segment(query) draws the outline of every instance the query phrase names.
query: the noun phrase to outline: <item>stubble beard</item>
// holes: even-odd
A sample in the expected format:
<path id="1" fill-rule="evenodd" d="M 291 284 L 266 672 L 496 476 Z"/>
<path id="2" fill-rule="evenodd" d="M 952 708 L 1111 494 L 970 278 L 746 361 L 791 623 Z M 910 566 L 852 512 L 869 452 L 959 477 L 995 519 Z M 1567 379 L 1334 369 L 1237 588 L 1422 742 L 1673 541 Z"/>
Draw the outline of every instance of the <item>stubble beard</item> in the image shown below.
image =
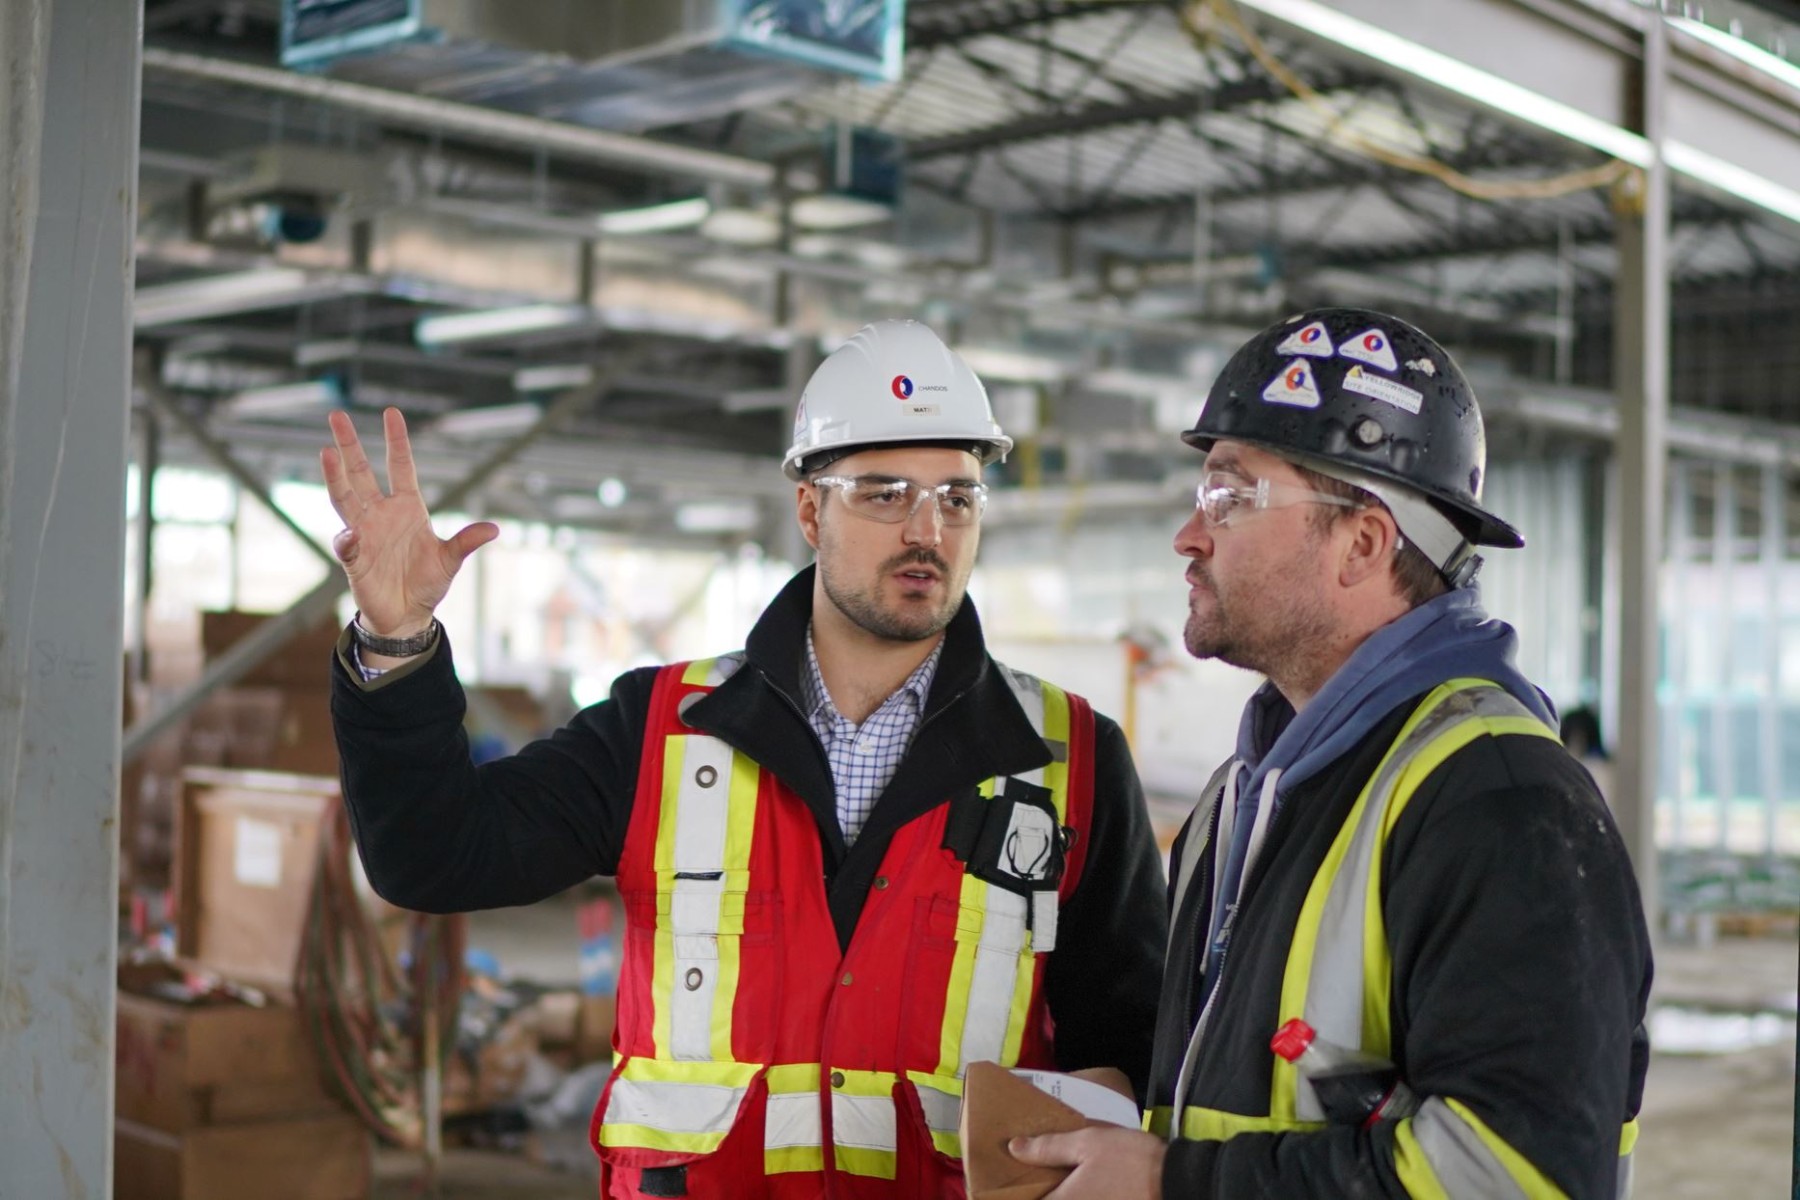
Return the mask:
<path id="1" fill-rule="evenodd" d="M 1281 681 L 1305 674 L 1306 666 L 1329 631 L 1330 623 L 1309 598 L 1279 585 L 1254 585 L 1241 589 L 1254 599 L 1238 603 L 1219 590 L 1203 565 L 1198 570 L 1205 591 L 1211 598 L 1211 612 L 1203 617 L 1191 604 L 1184 630 L 1184 645 L 1195 659 L 1213 659 Z"/>
<path id="2" fill-rule="evenodd" d="M 960 607 L 965 591 L 965 582 L 955 578 L 947 561 L 932 551 L 918 548 L 883 562 L 872 585 L 861 589 L 849 586 L 827 567 L 825 554 L 819 557 L 819 571 L 824 591 L 832 604 L 861 629 L 885 641 L 916 642 L 935 637 L 945 629 Z M 898 607 L 884 606 L 880 594 L 883 584 L 893 573 L 911 565 L 929 565 L 938 571 L 944 587 L 944 598 L 940 605 L 928 607 L 926 600 L 905 601 Z"/>

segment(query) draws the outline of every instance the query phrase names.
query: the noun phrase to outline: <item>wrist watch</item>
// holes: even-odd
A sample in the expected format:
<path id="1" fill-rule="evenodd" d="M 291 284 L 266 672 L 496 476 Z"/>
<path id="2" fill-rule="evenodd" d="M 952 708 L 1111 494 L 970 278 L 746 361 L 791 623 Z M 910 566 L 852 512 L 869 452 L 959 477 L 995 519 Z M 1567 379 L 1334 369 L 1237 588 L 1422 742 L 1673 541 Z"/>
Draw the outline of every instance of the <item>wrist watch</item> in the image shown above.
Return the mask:
<path id="1" fill-rule="evenodd" d="M 358 646 L 375 653 L 390 657 L 408 657 L 420 654 L 431 648 L 438 639 L 441 627 L 434 617 L 426 630 L 404 637 L 386 637 L 374 634 L 362 624 L 360 609 L 353 618 L 351 625 L 352 638 Z"/>

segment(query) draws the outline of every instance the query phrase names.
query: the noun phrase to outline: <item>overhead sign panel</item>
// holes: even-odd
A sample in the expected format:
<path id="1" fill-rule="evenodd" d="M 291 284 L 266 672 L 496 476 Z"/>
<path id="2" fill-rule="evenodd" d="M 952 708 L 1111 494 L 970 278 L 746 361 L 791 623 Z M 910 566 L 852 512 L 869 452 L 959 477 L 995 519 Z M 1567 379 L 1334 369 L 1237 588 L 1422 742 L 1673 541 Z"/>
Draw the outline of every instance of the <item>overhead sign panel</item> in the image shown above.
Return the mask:
<path id="1" fill-rule="evenodd" d="M 902 66 L 905 0 L 721 0 L 728 43 L 742 48 L 782 56 L 815 66 L 876 79 L 897 80 Z"/>
<path id="2" fill-rule="evenodd" d="M 367 50 L 417 36 L 421 28 L 423 0 L 283 0 L 281 61 L 284 66 L 320 65 L 342 55 Z"/>

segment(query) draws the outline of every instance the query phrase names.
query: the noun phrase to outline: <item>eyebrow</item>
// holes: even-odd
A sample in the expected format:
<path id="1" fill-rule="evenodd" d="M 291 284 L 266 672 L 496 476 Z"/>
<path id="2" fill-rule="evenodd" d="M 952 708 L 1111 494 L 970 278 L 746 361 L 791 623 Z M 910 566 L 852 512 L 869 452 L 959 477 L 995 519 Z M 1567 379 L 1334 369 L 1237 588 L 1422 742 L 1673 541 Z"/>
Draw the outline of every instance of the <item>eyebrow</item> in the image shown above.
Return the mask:
<path id="1" fill-rule="evenodd" d="M 1203 470 L 1207 472 L 1219 472 L 1235 475 L 1241 478 L 1250 478 L 1237 455 L 1229 451 L 1218 457 L 1209 456 L 1203 463 Z"/>

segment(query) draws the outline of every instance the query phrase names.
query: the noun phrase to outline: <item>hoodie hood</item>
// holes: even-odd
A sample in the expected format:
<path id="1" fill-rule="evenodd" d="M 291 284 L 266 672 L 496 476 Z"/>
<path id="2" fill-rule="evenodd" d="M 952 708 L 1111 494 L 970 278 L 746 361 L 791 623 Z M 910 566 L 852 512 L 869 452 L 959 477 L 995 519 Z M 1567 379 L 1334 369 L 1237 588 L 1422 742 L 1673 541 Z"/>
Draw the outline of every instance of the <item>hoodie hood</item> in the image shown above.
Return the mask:
<path id="1" fill-rule="evenodd" d="M 1461 588 L 1435 598 L 1375 632 L 1354 652 L 1299 715 L 1272 684 L 1265 683 L 1248 702 L 1239 727 L 1237 754 L 1248 772 L 1238 795 L 1256 796 L 1269 771 L 1281 771 L 1278 795 L 1310 778 L 1358 743 L 1401 704 L 1455 678 L 1480 678 L 1501 686 L 1553 730 L 1557 727 L 1556 711 L 1547 697 L 1521 674 L 1514 662 L 1518 637 L 1510 625 L 1486 615 L 1474 588 Z"/>

